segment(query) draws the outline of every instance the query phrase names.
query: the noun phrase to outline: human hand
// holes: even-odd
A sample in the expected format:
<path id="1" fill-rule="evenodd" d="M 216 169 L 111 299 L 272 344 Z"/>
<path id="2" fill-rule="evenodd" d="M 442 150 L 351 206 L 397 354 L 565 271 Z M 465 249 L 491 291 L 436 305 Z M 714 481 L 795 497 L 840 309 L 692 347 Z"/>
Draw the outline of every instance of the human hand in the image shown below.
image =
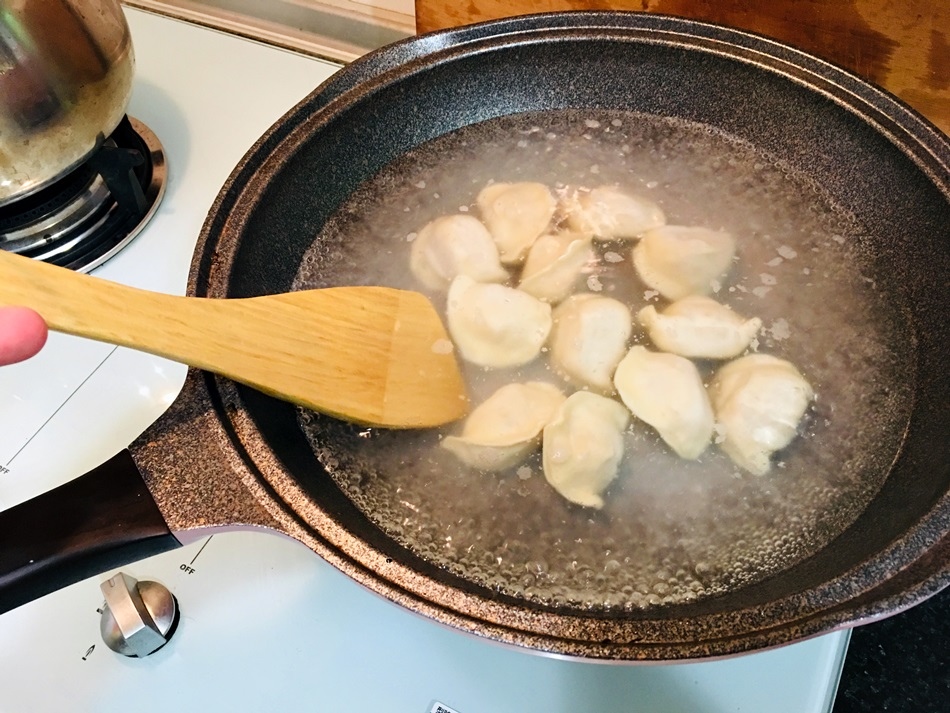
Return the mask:
<path id="1" fill-rule="evenodd" d="M 47 326 L 38 313 L 26 307 L 0 307 L 0 366 L 20 362 L 36 354 L 45 343 L 48 335 Z"/>

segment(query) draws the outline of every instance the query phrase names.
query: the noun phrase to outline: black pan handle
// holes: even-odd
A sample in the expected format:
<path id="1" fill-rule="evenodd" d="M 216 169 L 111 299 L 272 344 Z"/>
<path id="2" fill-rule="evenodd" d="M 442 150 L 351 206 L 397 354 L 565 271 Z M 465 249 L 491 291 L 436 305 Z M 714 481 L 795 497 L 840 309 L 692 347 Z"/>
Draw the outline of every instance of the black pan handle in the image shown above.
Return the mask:
<path id="1" fill-rule="evenodd" d="M 171 533 L 143 480 L 128 450 L 124 450 L 97 468 L 59 487 L 0 513 L 0 614 L 68 585 L 130 562 L 179 547 L 180 543 Z"/>

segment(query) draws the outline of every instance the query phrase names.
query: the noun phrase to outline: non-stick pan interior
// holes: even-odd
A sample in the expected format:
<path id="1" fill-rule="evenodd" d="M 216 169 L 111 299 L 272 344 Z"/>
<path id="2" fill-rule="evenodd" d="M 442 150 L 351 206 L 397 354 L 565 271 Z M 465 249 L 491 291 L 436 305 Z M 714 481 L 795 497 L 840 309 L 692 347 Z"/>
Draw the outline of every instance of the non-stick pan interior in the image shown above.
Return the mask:
<path id="1" fill-rule="evenodd" d="M 417 479 L 418 461 L 387 466 L 392 442 L 414 439 L 424 445 L 436 435 L 372 433 L 305 413 L 249 390 L 240 390 L 240 404 L 257 431 L 237 428 L 249 457 L 267 452 L 257 465 L 263 477 L 305 522 L 328 514 L 348 535 L 330 544 L 357 560 L 367 547 L 414 573 L 402 585 L 446 608 L 458 607 L 414 576 L 514 608 L 608 621 L 678 621 L 675 628 L 639 629 L 647 638 L 694 641 L 730 635 L 743 626 L 769 628 L 817 613 L 876 584 L 920 555 L 945 526 L 948 483 L 945 408 L 950 392 L 943 370 L 948 295 L 950 210 L 947 144 L 900 105 L 832 68 L 744 34 L 657 16 L 579 14 L 512 21 L 399 46 L 353 66 L 286 116 L 237 169 L 211 215 L 191 283 L 196 294 L 238 297 L 379 278 L 359 264 L 404 245 L 407 233 L 435 215 L 470 203 L 479 186 L 466 186 L 435 160 L 471 157 L 473 145 L 495 146 L 500 181 L 519 177 L 519 161 L 505 161 L 504 134 L 578 136 L 607 128 L 632 157 L 654 149 L 688 158 L 719 155 L 720 164 L 701 166 L 698 192 L 670 197 L 671 215 L 699 219 L 690 202 L 740 190 L 738 197 L 780 195 L 768 216 L 804 212 L 790 236 L 773 236 L 762 225 L 750 241 L 749 281 L 770 271 L 759 264 L 786 254 L 772 298 L 785 289 L 772 318 L 771 348 L 788 351 L 819 379 L 819 399 L 805 426 L 813 435 L 772 478 L 797 477 L 800 483 L 737 477 L 724 461 L 671 475 L 665 488 L 620 484 L 604 512 L 594 513 L 558 501 L 536 473 L 529 478 L 468 473 L 444 461 Z M 763 621 L 712 620 L 724 612 L 740 613 L 759 606 Z M 628 516 L 637 506 L 662 515 L 646 530 Z M 373 228 L 385 222 L 411 204 L 406 230 Z M 677 506 L 690 491 L 704 500 L 691 510 Z M 727 544 L 710 549 L 708 535 L 725 529 Z M 404 271 L 390 274 L 397 286 L 414 287 Z M 621 169 L 597 166 L 606 184 Z M 794 634 L 778 632 L 772 641 L 813 632 L 801 625 Z M 784 316 L 798 329 L 773 331 Z M 552 570 L 562 572 L 560 585 L 550 584 Z M 516 616 L 499 623 L 518 628 Z M 674 538 L 657 544 L 657 532 Z M 687 478 L 705 478 L 697 489 Z"/>

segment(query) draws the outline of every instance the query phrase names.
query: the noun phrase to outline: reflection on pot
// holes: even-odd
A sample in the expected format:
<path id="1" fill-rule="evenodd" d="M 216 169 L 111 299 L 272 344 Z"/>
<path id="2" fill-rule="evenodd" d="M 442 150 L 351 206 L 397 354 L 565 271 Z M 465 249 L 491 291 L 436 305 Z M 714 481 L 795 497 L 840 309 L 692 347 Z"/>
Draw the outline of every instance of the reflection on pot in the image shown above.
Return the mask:
<path id="1" fill-rule="evenodd" d="M 124 114 L 131 91 L 134 61 L 130 32 L 117 0 L 13 0 L 0 7 L 0 206 L 36 191 L 80 164 L 117 125 Z"/>

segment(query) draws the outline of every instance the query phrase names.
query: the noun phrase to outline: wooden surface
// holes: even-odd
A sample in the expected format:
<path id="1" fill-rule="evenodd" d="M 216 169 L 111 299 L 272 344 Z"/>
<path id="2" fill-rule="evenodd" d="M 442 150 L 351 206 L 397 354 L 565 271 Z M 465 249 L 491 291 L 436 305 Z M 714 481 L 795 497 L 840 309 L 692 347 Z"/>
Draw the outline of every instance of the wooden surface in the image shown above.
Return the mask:
<path id="1" fill-rule="evenodd" d="M 448 3 L 441 0 L 416 0 L 416 22 L 419 33 L 480 21 L 534 12 L 586 9 L 649 11 L 708 21 L 756 32 L 787 43 L 844 67 L 890 91 L 928 118 L 946 134 L 950 134 L 950 0 L 720 0 L 469 0 L 459 3 Z"/>
<path id="2" fill-rule="evenodd" d="M 145 351 L 225 376 L 291 402 L 361 424 L 399 428 L 436 426 L 459 419 L 468 410 L 463 384 L 454 355 L 443 347 L 451 345 L 440 319 L 429 300 L 419 293 L 380 287 L 346 287 L 304 291 L 244 299 L 200 299 L 147 292 L 0 251 L 0 304 L 31 306 L 42 315 L 51 329 Z"/>

